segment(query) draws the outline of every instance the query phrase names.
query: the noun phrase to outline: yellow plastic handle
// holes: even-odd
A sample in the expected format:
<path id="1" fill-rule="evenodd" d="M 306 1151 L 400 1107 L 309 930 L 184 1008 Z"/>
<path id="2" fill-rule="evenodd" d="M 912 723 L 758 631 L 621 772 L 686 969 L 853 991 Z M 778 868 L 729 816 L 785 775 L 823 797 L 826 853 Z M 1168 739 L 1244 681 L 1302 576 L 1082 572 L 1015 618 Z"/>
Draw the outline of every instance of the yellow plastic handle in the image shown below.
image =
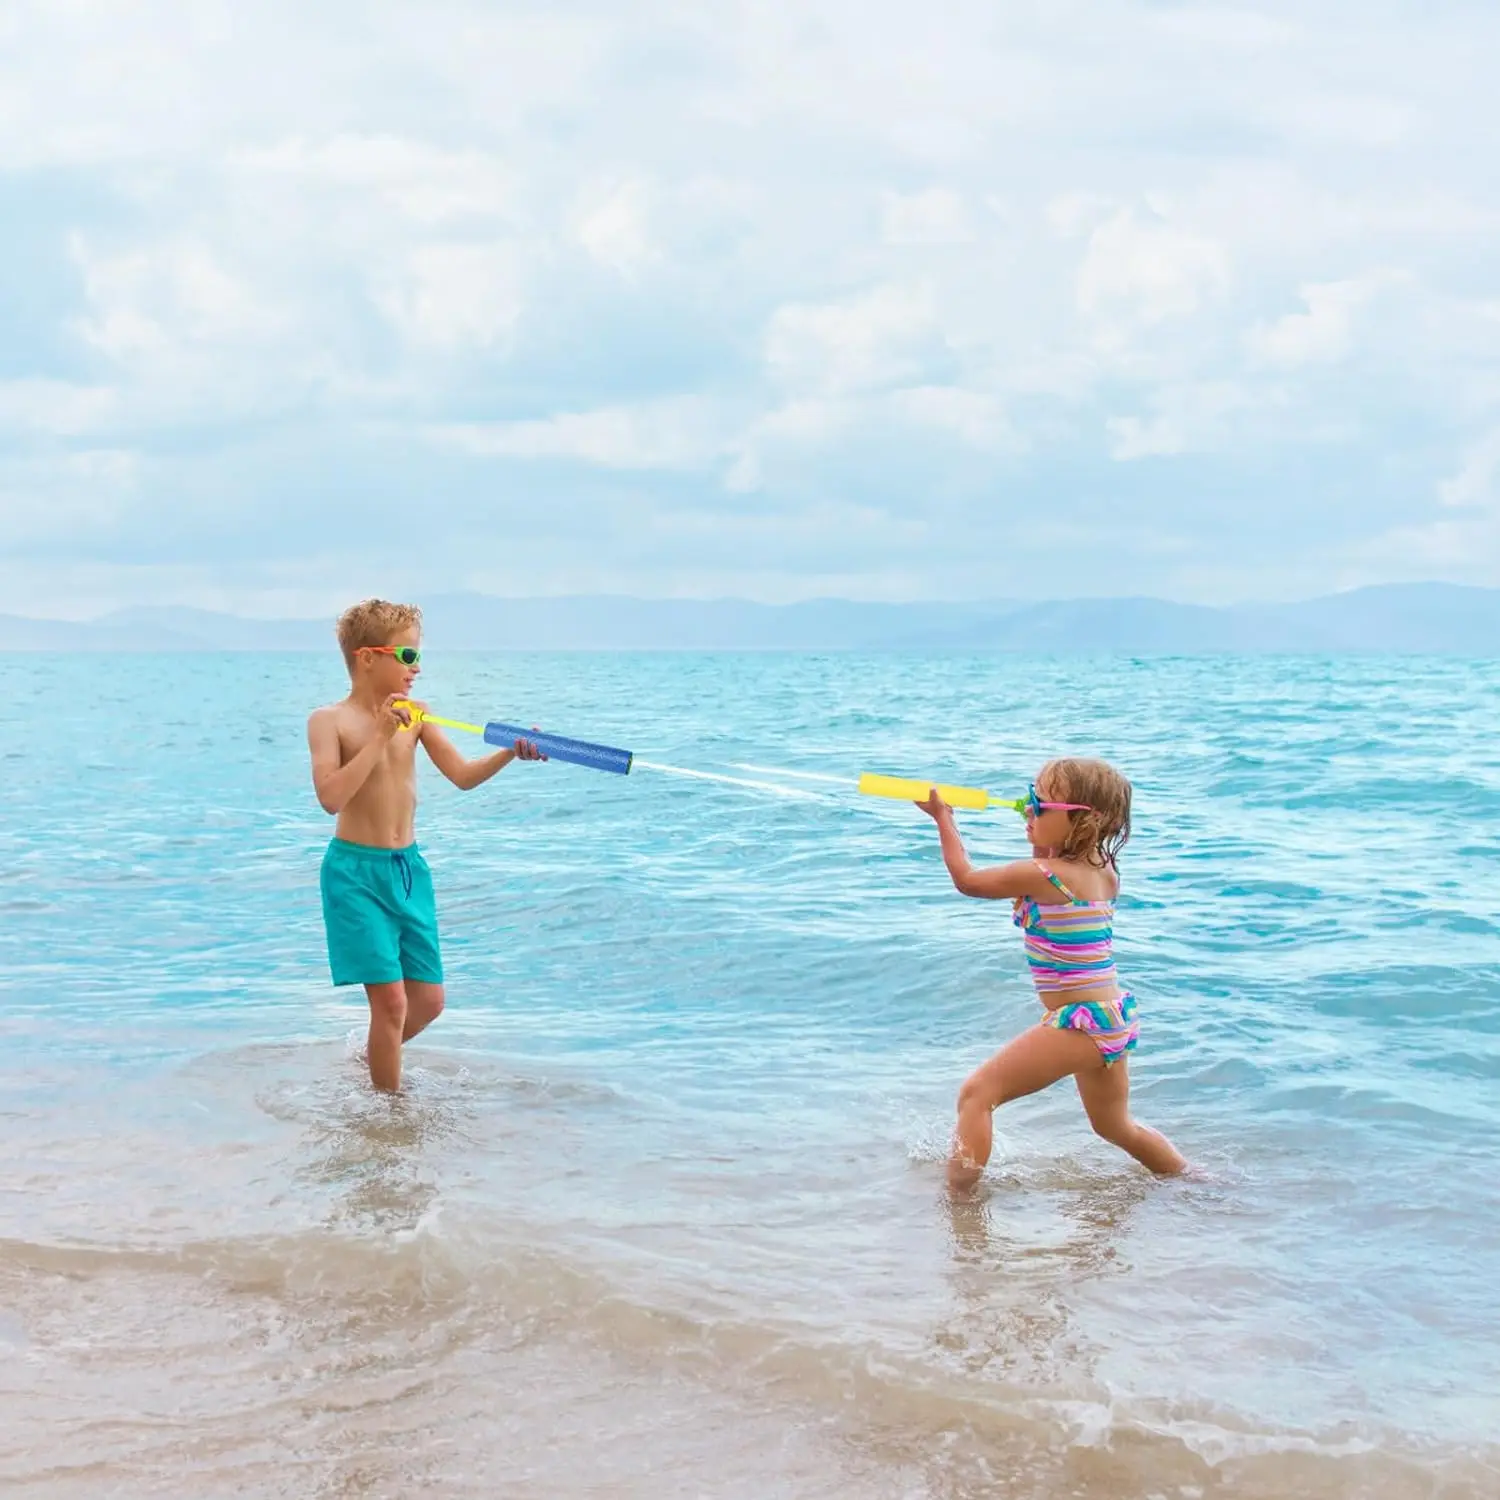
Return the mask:
<path id="1" fill-rule="evenodd" d="M 908 778 L 901 778 L 865 772 L 859 779 L 858 789 L 861 794 L 910 801 L 924 801 L 935 785 L 940 798 L 950 806 L 981 811 L 1000 802 L 983 789 L 955 786 Z"/>
<path id="2" fill-rule="evenodd" d="M 406 708 L 411 716 L 410 723 L 403 728 L 412 728 L 424 721 L 433 723 L 443 727 L 480 734 L 484 733 L 483 726 L 448 719 L 423 711 L 408 700 L 399 700 L 395 706 Z"/>

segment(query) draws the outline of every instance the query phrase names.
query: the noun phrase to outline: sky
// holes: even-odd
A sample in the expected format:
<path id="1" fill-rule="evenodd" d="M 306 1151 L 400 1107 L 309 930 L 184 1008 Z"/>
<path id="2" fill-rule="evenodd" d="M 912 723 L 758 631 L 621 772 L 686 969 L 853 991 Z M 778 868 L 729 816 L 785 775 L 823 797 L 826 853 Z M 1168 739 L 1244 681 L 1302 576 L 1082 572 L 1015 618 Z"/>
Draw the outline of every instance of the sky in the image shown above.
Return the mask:
<path id="1" fill-rule="evenodd" d="M 9 0 L 0 5 L 0 612 L 78 618 L 133 604 L 184 604 L 260 615 L 323 614 L 363 595 L 623 593 L 654 597 L 997 599 L 1146 594 L 1202 603 L 1305 597 L 1368 583 L 1434 579 L 1497 586 L 1500 578 L 1500 7 L 1462 0 L 1225 6 L 1120 0 L 551 0 L 547 3 Z"/>

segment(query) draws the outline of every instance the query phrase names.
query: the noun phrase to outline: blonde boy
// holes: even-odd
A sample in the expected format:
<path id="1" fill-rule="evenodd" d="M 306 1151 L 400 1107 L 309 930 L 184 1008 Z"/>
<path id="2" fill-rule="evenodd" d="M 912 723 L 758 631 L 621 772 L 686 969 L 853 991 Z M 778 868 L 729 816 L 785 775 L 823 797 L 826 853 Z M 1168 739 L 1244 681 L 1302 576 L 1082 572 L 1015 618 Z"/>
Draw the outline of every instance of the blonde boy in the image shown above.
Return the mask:
<path id="1" fill-rule="evenodd" d="M 413 683 L 421 670 L 421 613 L 417 607 L 370 598 L 346 610 L 337 623 L 337 636 L 352 682 L 347 698 L 312 712 L 307 725 L 314 786 L 320 805 L 338 821 L 321 866 L 321 896 L 333 984 L 363 984 L 371 1007 L 367 1060 L 373 1086 L 393 1092 L 400 1088 L 402 1045 L 427 1027 L 444 1009 L 444 983 L 431 872 L 415 841 L 416 749 L 419 742 L 437 769 L 461 791 L 480 786 L 513 760 L 543 759 L 527 740 L 476 760 L 465 759 L 436 725 L 415 718 L 407 708 Z"/>

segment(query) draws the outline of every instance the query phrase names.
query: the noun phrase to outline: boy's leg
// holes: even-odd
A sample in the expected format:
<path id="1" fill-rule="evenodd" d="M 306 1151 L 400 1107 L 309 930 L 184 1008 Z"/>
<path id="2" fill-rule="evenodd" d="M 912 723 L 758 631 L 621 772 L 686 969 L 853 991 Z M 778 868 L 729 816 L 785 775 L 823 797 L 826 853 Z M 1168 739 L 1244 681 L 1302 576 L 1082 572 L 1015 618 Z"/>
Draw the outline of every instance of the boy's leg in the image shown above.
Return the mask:
<path id="1" fill-rule="evenodd" d="M 445 1002 L 444 985 L 408 978 L 404 982 L 406 997 L 406 1012 L 402 1037 L 403 1041 L 409 1041 L 423 1030 L 443 1012 Z"/>
<path id="2" fill-rule="evenodd" d="M 414 848 L 403 855 L 410 876 L 401 913 L 400 956 L 406 999 L 403 1040 L 411 1040 L 435 1020 L 445 1007 L 444 978 L 434 890 L 430 870 L 424 857 Z"/>
<path id="3" fill-rule="evenodd" d="M 372 1084 L 382 1091 L 395 1092 L 400 1088 L 402 1068 L 401 1047 L 424 1029 L 442 1012 L 444 1005 L 443 986 L 415 980 L 365 985 L 371 1011 L 367 1056 Z"/>
<path id="4" fill-rule="evenodd" d="M 400 1048 L 407 1007 L 400 954 L 400 918 L 391 901 L 391 861 L 388 852 L 332 840 L 321 867 L 320 883 L 332 981 L 337 986 L 361 984 L 367 993 L 371 1014 L 367 1045 L 367 1061 L 373 1086 L 386 1092 L 400 1089 Z"/>
<path id="5" fill-rule="evenodd" d="M 409 1008 L 404 981 L 365 985 L 371 1012 L 367 1046 L 367 1058 L 372 1085 L 378 1090 L 393 1092 L 399 1091 L 401 1080 L 401 1047 Z"/>

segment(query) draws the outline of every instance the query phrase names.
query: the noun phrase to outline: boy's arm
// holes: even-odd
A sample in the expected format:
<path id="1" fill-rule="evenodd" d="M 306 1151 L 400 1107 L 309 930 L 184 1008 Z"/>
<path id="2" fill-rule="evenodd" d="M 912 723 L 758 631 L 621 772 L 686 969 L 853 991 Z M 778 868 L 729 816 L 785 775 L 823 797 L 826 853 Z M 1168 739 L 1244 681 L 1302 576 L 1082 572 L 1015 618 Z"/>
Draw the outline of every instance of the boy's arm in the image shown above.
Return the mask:
<path id="1" fill-rule="evenodd" d="M 933 817 L 938 827 L 944 863 L 956 889 L 966 896 L 985 899 L 1011 899 L 1027 896 L 1046 897 L 1052 888 L 1034 862 L 1029 860 L 1016 861 L 1006 865 L 976 869 L 969 860 L 951 808 L 933 796 L 928 803 L 918 804 Z"/>
<path id="2" fill-rule="evenodd" d="M 509 747 L 472 761 L 463 756 L 437 725 L 424 721 L 418 726 L 422 744 L 437 770 L 456 787 L 467 792 L 485 783 L 517 757 L 517 750 Z"/>
<path id="3" fill-rule="evenodd" d="M 309 718 L 307 731 L 315 792 L 321 806 L 331 815 L 338 815 L 360 789 L 383 754 L 388 741 L 410 719 L 405 711 L 393 706 L 399 695 L 394 695 L 386 702 L 378 719 L 378 732 L 345 764 L 341 764 L 341 750 L 336 711 L 328 708 L 317 710 Z"/>

